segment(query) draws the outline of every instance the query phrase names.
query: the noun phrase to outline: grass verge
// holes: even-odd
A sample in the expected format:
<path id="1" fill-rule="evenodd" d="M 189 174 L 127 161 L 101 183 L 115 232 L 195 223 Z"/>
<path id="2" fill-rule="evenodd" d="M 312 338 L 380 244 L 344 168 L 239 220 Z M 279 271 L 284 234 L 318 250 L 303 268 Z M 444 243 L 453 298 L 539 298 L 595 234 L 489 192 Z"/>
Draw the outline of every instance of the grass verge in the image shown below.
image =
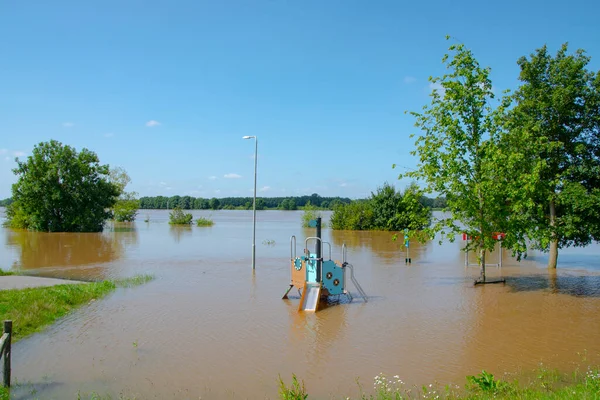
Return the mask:
<path id="1" fill-rule="evenodd" d="M 84 304 L 103 297 L 113 291 L 118 287 L 131 287 L 140 285 L 154 279 L 149 275 L 140 275 L 130 278 L 78 284 L 59 285 L 48 287 L 4 290 L 0 292 L 0 320 L 13 320 L 13 341 L 17 341 L 31 334 L 38 332 L 58 319 Z"/>
<path id="2" fill-rule="evenodd" d="M 361 393 L 358 399 L 363 400 L 435 399 L 498 400 L 518 399 L 522 400 L 561 399 L 600 399 L 600 371 L 598 367 L 588 367 L 582 372 L 579 368 L 570 374 L 562 373 L 556 370 L 550 370 L 542 366 L 535 373 L 535 377 L 521 383 L 516 379 L 511 381 L 495 378 L 492 374 L 485 371 L 478 375 L 466 377 L 467 382 L 465 386 L 432 384 L 420 386 L 407 386 L 397 375 L 390 379 L 383 374 L 374 377 L 374 393 L 365 393 L 357 380 Z M 288 387 L 279 377 L 279 398 L 283 400 L 303 400 L 310 398 L 302 381 L 298 381 L 294 374 L 291 383 Z M 348 400 L 350 397 L 342 397 Z"/>
<path id="3" fill-rule="evenodd" d="M 14 275 L 14 273 L 10 271 L 4 271 L 4 270 L 0 268 L 0 276 L 7 276 Z M 1 396 L 0 399 L 1 400 Z"/>

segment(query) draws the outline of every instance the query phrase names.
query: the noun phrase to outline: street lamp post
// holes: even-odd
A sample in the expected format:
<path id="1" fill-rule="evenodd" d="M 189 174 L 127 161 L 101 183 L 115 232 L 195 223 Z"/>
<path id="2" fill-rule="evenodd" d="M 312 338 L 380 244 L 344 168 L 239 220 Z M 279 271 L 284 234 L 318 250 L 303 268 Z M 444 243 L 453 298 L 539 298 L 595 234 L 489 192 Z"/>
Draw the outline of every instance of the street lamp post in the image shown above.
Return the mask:
<path id="1" fill-rule="evenodd" d="M 256 198 L 257 176 L 257 146 L 258 140 L 256 136 L 243 136 L 243 139 L 255 139 L 255 144 L 254 167 L 254 185 L 253 208 L 253 232 L 252 255 L 252 269 L 255 270 L 255 250 L 256 228 Z"/>

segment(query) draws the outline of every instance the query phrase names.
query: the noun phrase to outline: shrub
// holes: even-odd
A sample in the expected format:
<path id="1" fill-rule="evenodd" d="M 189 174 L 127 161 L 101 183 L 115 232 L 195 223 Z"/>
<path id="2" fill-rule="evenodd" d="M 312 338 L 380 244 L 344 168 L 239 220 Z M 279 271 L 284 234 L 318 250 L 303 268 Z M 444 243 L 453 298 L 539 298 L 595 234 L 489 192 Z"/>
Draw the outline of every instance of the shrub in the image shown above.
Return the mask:
<path id="1" fill-rule="evenodd" d="M 210 219 L 203 217 L 201 217 L 196 220 L 196 225 L 200 227 L 207 227 L 212 226 L 214 225 L 214 221 Z"/>
<path id="2" fill-rule="evenodd" d="M 310 202 L 306 202 L 308 203 L 304 206 L 304 211 L 302 217 L 302 226 L 305 227 L 310 227 L 309 224 L 311 220 L 315 220 L 320 217 L 322 217 L 321 213 L 319 212 L 317 207 L 312 205 Z M 323 223 L 322 226 L 323 228 Z"/>
<path id="3" fill-rule="evenodd" d="M 188 225 L 192 223 L 193 217 L 191 213 L 184 213 L 182 209 L 178 207 L 174 208 L 169 217 L 170 217 L 169 224 L 176 225 Z"/>

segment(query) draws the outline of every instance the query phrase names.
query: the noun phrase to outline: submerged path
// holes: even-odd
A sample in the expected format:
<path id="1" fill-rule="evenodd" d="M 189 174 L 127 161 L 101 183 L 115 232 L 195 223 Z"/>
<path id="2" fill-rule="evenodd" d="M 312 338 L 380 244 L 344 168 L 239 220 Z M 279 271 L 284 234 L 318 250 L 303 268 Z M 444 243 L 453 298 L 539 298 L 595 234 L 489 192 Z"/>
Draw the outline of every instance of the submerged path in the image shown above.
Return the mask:
<path id="1" fill-rule="evenodd" d="M 41 277 L 11 275 L 7 276 L 0 276 L 0 290 L 33 288 L 38 287 L 43 287 L 66 284 L 82 284 L 87 282 Z"/>

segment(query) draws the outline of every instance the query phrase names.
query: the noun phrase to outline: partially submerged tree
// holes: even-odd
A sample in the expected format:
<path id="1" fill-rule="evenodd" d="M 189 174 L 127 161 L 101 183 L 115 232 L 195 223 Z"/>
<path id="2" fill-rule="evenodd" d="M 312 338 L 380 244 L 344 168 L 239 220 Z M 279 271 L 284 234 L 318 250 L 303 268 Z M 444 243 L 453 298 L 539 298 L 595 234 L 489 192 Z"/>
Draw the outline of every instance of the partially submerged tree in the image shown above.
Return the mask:
<path id="1" fill-rule="evenodd" d="M 139 202 L 136 192 L 125 192 L 125 189 L 131 180 L 126 171 L 122 167 L 117 167 L 110 170 L 110 180 L 118 187 L 121 194 L 118 199 L 112 210 L 114 220 L 120 222 L 134 222 L 137 215 L 139 207 Z"/>
<path id="2" fill-rule="evenodd" d="M 544 45 L 528 58 L 523 57 L 517 61 L 521 69 L 519 78 L 523 83 L 514 95 L 517 104 L 510 113 L 510 133 L 505 143 L 505 152 L 514 152 L 520 158 L 520 162 L 514 164 L 514 183 L 521 189 L 511 192 L 511 206 L 515 222 L 519 222 L 518 230 L 528 237 L 538 249 L 549 252 L 548 268 L 556 268 L 559 248 L 574 246 L 585 246 L 593 240 L 600 241 L 600 72 L 591 72 L 585 68 L 590 60 L 581 49 L 569 55 L 565 43 L 553 58 Z"/>
<path id="3" fill-rule="evenodd" d="M 7 208 L 7 220 L 9 227 L 51 232 L 99 232 L 111 214 L 109 210 L 115 203 L 120 193 L 119 187 L 109 180 L 109 165 L 101 165 L 96 154 L 86 149 L 78 152 L 73 148 L 52 139 L 50 142 L 43 142 L 34 147 L 31 156 L 24 162 L 17 159 L 17 167 L 12 171 L 18 176 L 18 180 L 12 187 L 12 197 L 14 202 Z"/>
<path id="4" fill-rule="evenodd" d="M 505 216 L 505 194 L 498 182 L 501 173 L 498 163 L 498 144 L 501 134 L 506 102 L 493 106 L 494 94 L 489 76 L 490 68 L 481 68 L 470 50 L 459 44 L 448 47 L 454 56 L 444 55 L 443 60 L 449 71 L 443 76 L 429 79 L 437 89 L 431 93 L 431 105 L 423 107 L 423 113 L 410 112 L 416 119 L 415 126 L 421 129 L 422 135 L 416 140 L 416 150 L 411 153 L 419 157 L 417 169 L 404 175 L 425 180 L 425 192 L 436 192 L 448 201 L 445 210 L 449 212 L 449 217 L 435 220 L 429 231 L 432 235 L 441 231 L 454 241 L 455 235 L 465 232 L 473 238 L 466 248 L 477 250 L 480 267 L 480 282 L 486 282 L 485 267 L 486 251 L 491 251 L 497 242 L 493 237 Z"/>

